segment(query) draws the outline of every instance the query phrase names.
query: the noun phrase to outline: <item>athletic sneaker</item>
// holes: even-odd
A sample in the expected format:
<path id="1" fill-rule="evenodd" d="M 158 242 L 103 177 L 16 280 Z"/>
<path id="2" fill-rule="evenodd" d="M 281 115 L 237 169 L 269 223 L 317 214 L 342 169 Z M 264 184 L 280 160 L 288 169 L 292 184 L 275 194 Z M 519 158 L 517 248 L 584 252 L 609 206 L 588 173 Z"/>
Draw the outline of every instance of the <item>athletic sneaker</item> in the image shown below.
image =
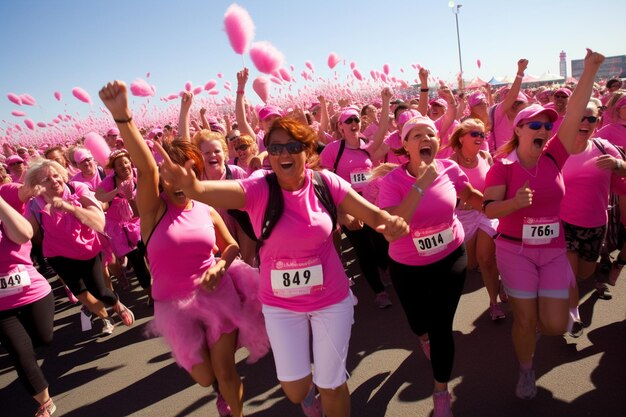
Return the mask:
<path id="1" fill-rule="evenodd" d="M 433 398 L 434 406 L 433 417 L 453 417 L 451 409 L 451 397 L 449 391 L 442 391 L 433 393 Z"/>
<path id="2" fill-rule="evenodd" d="M 425 340 L 423 340 L 420 338 L 419 340 L 420 346 L 424 354 L 429 361 L 430 361 L 431 357 L 430 352 L 430 343 L 429 339 Z"/>
<path id="3" fill-rule="evenodd" d="M 599 299 L 606 300 L 611 300 L 612 298 L 612 294 L 610 290 L 609 289 L 607 284 L 602 282 L 596 282 L 595 286 L 595 290 Z"/>
<path id="4" fill-rule="evenodd" d="M 221 393 L 218 392 L 216 403 L 217 410 L 220 417 L 231 417 L 231 408 L 221 394 Z"/>
<path id="5" fill-rule="evenodd" d="M 102 334 L 108 335 L 112 334 L 114 330 L 114 326 L 109 318 L 102 318 Z"/>
<path id="6" fill-rule="evenodd" d="M 496 321 L 502 319 L 504 319 L 506 316 L 499 303 L 495 302 L 497 303 L 491 304 L 490 303 L 489 309 L 489 313 L 492 321 Z"/>
<path id="7" fill-rule="evenodd" d="M 114 309 L 116 313 L 120 318 L 122 320 L 123 324 L 130 327 L 134 323 L 135 319 L 134 315 L 130 309 L 129 309 L 124 305 L 120 302 L 118 300 L 118 304 L 114 307 Z"/>
<path id="8" fill-rule="evenodd" d="M 608 282 L 611 286 L 615 286 L 615 284 L 621 272 L 624 265 L 619 263 L 617 260 L 612 263 L 609 273 Z"/>
<path id="9" fill-rule="evenodd" d="M 48 417 L 52 415 L 56 410 L 56 406 L 53 401 L 50 397 L 45 403 L 40 406 L 35 415 L 35 417 Z"/>
<path id="10" fill-rule="evenodd" d="M 316 395 L 316 391 L 315 386 L 316 385 L 312 384 L 308 393 L 304 400 L 301 403 L 301 407 L 305 416 L 308 417 L 322 417 L 322 409 L 320 399 Z"/>
<path id="11" fill-rule="evenodd" d="M 382 292 L 378 293 L 375 298 L 375 304 L 376 304 L 378 308 L 383 309 L 387 308 L 393 305 L 388 295 L 385 291 Z"/>
<path id="12" fill-rule="evenodd" d="M 525 370 L 520 368 L 519 377 L 516 388 L 516 396 L 521 399 L 531 399 L 535 397 L 537 392 L 534 370 L 532 369 Z"/>

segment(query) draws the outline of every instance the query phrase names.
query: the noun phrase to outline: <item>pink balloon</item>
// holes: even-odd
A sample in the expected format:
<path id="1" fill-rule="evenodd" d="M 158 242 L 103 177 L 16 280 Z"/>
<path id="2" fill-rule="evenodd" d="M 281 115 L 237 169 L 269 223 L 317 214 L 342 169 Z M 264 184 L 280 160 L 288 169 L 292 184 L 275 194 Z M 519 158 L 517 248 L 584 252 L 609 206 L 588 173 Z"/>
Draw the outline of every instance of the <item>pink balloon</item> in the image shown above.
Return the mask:
<path id="1" fill-rule="evenodd" d="M 61 101 L 62 97 L 61 93 L 59 91 L 55 91 L 54 94 L 54 96 L 57 101 Z"/>
<path id="2" fill-rule="evenodd" d="M 270 43 L 266 41 L 253 43 L 250 52 L 250 56 L 256 68 L 261 72 L 266 74 L 270 74 L 275 70 L 281 67 L 284 59 L 283 54 Z"/>
<path id="3" fill-rule="evenodd" d="M 199 87 L 194 88 L 193 93 L 194 95 L 198 95 L 199 94 L 203 91 L 203 87 L 201 86 L 197 86 Z"/>
<path id="4" fill-rule="evenodd" d="M 24 123 L 30 130 L 34 130 L 34 122 L 30 119 L 24 119 Z"/>
<path id="5" fill-rule="evenodd" d="M 232 48 L 236 53 L 241 55 L 246 52 L 255 34 L 255 25 L 250 15 L 247 10 L 238 5 L 233 3 L 227 10 L 224 16 L 224 27 Z"/>
<path id="6" fill-rule="evenodd" d="M 131 92 L 134 96 L 145 97 L 155 96 L 155 91 L 154 87 L 149 85 L 145 80 L 138 78 L 131 84 L 130 88 Z"/>
<path id="7" fill-rule="evenodd" d="M 253 82 L 253 89 L 259 97 L 263 102 L 267 102 L 269 91 L 270 86 L 267 78 L 262 76 L 258 76 Z"/>
<path id="8" fill-rule="evenodd" d="M 387 77 L 385 73 L 381 73 L 380 76 L 380 77 L 383 82 L 387 82 L 388 81 Z"/>
<path id="9" fill-rule="evenodd" d="M 383 66 L 383 71 L 385 75 L 389 75 L 389 73 L 390 69 L 389 64 L 385 63 Z"/>
<path id="10" fill-rule="evenodd" d="M 111 151 L 105 140 L 102 136 L 95 132 L 90 132 L 85 135 L 85 146 L 92 154 L 94 158 L 101 166 L 105 166 L 107 164 L 109 155 Z M 79 129 L 80 129 L 80 125 L 74 125 Z"/>
<path id="11" fill-rule="evenodd" d="M 356 63 L 355 61 L 351 61 L 350 63 L 350 67 L 353 71 L 356 67 Z"/>
<path id="12" fill-rule="evenodd" d="M 281 85 L 282 85 L 282 80 L 280 78 L 273 76 L 269 78 L 271 79 L 270 80 L 276 84 Z"/>
<path id="13" fill-rule="evenodd" d="M 296 71 L 295 70 L 295 67 L 292 63 L 290 66 L 291 73 L 292 72 Z"/>
<path id="14" fill-rule="evenodd" d="M 31 96 L 28 94 L 23 94 L 20 96 L 22 103 L 22 104 L 27 105 L 33 106 L 37 104 L 35 99 Z"/>
<path id="15" fill-rule="evenodd" d="M 355 78 L 356 78 L 360 81 L 364 80 L 363 79 L 363 77 L 361 73 L 358 69 L 354 68 L 353 70 L 353 74 Z"/>
<path id="16" fill-rule="evenodd" d="M 334 69 L 335 66 L 339 63 L 340 59 L 334 52 L 331 52 L 328 57 L 327 63 L 330 69 Z"/>
<path id="17" fill-rule="evenodd" d="M 481 67 L 481 60 L 479 59 L 477 59 L 477 65 L 480 70 Z"/>
<path id="18" fill-rule="evenodd" d="M 228 91 L 232 91 L 232 89 L 230 83 L 226 82 L 223 87 L 224 87 L 224 89 Z"/>
<path id="19" fill-rule="evenodd" d="M 91 99 L 89 95 L 85 90 L 80 87 L 74 87 L 72 90 L 72 95 L 73 93 L 74 97 L 83 102 L 89 104 L 91 104 Z"/>
<path id="20" fill-rule="evenodd" d="M 166 98 L 169 100 L 173 100 L 179 97 L 179 95 L 177 94 L 171 94 Z"/>
<path id="21" fill-rule="evenodd" d="M 185 84 L 185 89 L 188 93 L 189 92 L 192 90 L 192 83 L 189 81 L 188 80 Z"/>
<path id="22" fill-rule="evenodd" d="M 151 73 L 149 72 L 146 73 L 146 78 L 150 78 Z"/>
<path id="23" fill-rule="evenodd" d="M 42 128 L 46 127 L 48 125 L 44 122 L 38 122 L 37 125 L 38 126 Z"/>
<path id="24" fill-rule="evenodd" d="M 288 71 L 284 68 L 280 68 L 279 71 L 279 73 L 282 79 L 287 82 L 291 82 L 292 80 L 291 76 Z"/>
<path id="25" fill-rule="evenodd" d="M 217 95 L 219 94 L 219 90 L 212 90 L 208 92 L 208 94 L 213 95 Z"/>
<path id="26" fill-rule="evenodd" d="M 377 80 L 377 75 L 376 71 L 372 70 L 370 70 L 370 75 L 373 80 Z"/>
<path id="27" fill-rule="evenodd" d="M 17 111 L 13 111 L 10 113 L 14 116 L 19 117 L 27 116 L 25 115 L 27 114 L 21 111 L 19 111 L 15 110 Z"/>
<path id="28" fill-rule="evenodd" d="M 312 63 L 312 62 L 307 60 L 306 62 L 305 60 L 305 64 L 313 74 L 315 71 L 314 67 Z"/>
<path id="29" fill-rule="evenodd" d="M 8 93 L 7 96 L 9 100 L 15 104 L 20 105 L 22 105 L 22 101 L 20 97 L 17 95 L 13 93 Z"/>
<path id="30" fill-rule="evenodd" d="M 217 83 L 215 80 L 210 80 L 205 84 L 204 89 L 207 91 L 209 91 L 215 87 Z"/>
<path id="31" fill-rule="evenodd" d="M 223 74 L 222 73 L 218 73 L 217 76 L 217 77 L 221 79 L 223 76 Z"/>

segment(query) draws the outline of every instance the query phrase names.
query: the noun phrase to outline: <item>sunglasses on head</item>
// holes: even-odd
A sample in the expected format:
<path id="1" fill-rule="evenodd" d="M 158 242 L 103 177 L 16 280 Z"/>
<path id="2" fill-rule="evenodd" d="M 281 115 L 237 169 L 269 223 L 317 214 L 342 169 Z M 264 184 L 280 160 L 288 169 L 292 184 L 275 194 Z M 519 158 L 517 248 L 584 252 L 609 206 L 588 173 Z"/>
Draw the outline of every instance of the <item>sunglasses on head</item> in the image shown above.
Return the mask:
<path id="1" fill-rule="evenodd" d="M 553 126 L 553 122 L 544 122 L 534 121 L 526 124 L 531 130 L 540 130 L 542 126 L 543 127 L 548 131 L 552 130 Z"/>
<path id="2" fill-rule="evenodd" d="M 472 132 L 467 132 L 469 133 L 471 137 L 475 138 L 479 137 L 484 139 L 485 138 L 485 134 L 484 132 L 474 131 L 470 131 Z"/>
<path id="3" fill-rule="evenodd" d="M 285 144 L 281 144 L 275 143 L 267 145 L 267 150 L 270 155 L 279 156 L 282 152 L 285 148 L 289 154 L 297 154 L 303 152 L 306 146 L 302 143 L 297 141 L 292 141 L 294 142 L 289 142 Z"/>
<path id="4" fill-rule="evenodd" d="M 342 123 L 347 124 L 351 124 L 355 122 L 358 123 L 360 122 L 360 119 L 357 117 L 351 117 L 347 119 Z"/>
<path id="5" fill-rule="evenodd" d="M 237 151 L 246 151 L 249 147 L 249 145 L 245 144 L 238 146 L 234 148 L 236 152 Z"/>
<path id="6" fill-rule="evenodd" d="M 581 120 L 581 122 L 584 122 L 586 120 L 590 123 L 596 123 L 598 121 L 598 117 L 594 116 L 583 116 Z"/>

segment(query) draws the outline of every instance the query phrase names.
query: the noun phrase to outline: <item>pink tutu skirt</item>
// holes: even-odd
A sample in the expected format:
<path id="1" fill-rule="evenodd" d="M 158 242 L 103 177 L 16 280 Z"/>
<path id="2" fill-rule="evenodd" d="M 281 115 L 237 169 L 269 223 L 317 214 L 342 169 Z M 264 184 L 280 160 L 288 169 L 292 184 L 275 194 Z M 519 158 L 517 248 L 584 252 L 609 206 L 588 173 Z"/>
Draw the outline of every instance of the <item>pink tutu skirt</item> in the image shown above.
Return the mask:
<path id="1" fill-rule="evenodd" d="M 154 318 L 148 326 L 147 335 L 161 335 L 171 348 L 173 356 L 179 366 L 190 372 L 193 366 L 202 362 L 201 352 L 207 345 L 210 349 L 222 335 L 238 329 L 238 347 L 245 347 L 249 352 L 247 363 L 255 362 L 266 354 L 270 347 L 260 303 L 257 296 L 259 276 L 258 270 L 237 259 L 230 266 L 219 285 L 212 293 L 199 287 L 186 298 L 161 301 L 156 300 L 154 304 Z"/>

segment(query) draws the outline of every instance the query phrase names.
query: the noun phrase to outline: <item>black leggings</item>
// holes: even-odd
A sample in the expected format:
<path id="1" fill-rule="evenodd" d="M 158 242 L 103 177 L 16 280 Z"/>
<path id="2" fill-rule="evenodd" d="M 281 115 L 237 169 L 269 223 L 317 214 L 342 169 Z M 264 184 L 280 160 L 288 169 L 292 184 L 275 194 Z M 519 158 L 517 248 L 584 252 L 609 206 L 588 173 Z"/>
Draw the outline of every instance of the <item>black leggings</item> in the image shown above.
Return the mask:
<path id="1" fill-rule="evenodd" d="M 374 234 L 378 233 L 365 224 L 362 229 L 352 231 L 347 229 L 346 227 L 342 227 L 342 231 L 344 232 L 354 248 L 361 271 L 373 291 L 377 294 L 384 291 L 384 287 L 382 283 L 378 269 L 379 265 L 384 268 L 388 259 L 388 250 L 378 250 Z M 377 261 L 377 259 L 382 259 L 383 262 Z"/>
<path id="2" fill-rule="evenodd" d="M 101 301 L 108 306 L 114 306 L 118 301 L 118 297 L 116 293 L 106 287 L 102 273 L 102 266 L 100 254 L 94 258 L 87 260 L 79 260 L 62 257 L 61 256 L 48 258 L 49 264 L 62 279 L 74 295 L 78 295 L 88 290 L 96 299 Z"/>
<path id="3" fill-rule="evenodd" d="M 48 387 L 48 383 L 44 376 L 42 371 L 38 364 L 34 348 L 38 346 L 48 346 L 52 343 L 53 335 L 54 305 L 54 298 L 51 292 L 43 298 L 27 305 L 9 310 L 0 311 L 0 342 L 7 351 L 17 371 L 20 380 L 30 395 L 34 396 Z"/>
<path id="4" fill-rule="evenodd" d="M 454 317 L 463 288 L 467 264 L 467 257 L 464 244 L 445 258 L 432 264 L 421 266 L 410 266 L 390 260 L 390 275 L 398 297 L 406 314 L 410 326 L 413 332 L 419 336 L 427 333 L 430 339 L 431 355 L 431 364 L 434 378 L 437 382 L 446 383 L 450 379 L 454 358 L 455 349 L 452 329 Z"/>
<path id="5" fill-rule="evenodd" d="M 143 289 L 149 288 L 151 285 L 151 275 L 147 268 L 144 256 L 144 251 L 139 247 L 125 255 L 132 266 L 136 276 L 139 283 Z"/>

